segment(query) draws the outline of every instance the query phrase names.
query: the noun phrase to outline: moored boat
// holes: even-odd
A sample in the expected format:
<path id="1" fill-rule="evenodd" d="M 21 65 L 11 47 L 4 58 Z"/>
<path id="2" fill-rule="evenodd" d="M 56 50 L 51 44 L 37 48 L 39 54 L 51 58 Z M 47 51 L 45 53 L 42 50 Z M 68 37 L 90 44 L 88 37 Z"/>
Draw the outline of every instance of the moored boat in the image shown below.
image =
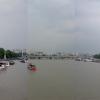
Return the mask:
<path id="1" fill-rule="evenodd" d="M 7 67 L 11 66 L 10 65 L 9 62 L 5 63 L 6 68 Z"/>
<path id="2" fill-rule="evenodd" d="M 24 60 L 20 60 L 20 62 L 25 63 L 29 62 L 28 61 L 23 59 Z"/>
<path id="3" fill-rule="evenodd" d="M 82 61 L 82 59 L 80 58 L 76 58 L 75 61 Z"/>
<path id="4" fill-rule="evenodd" d="M 9 61 L 9 62 L 10 65 L 14 65 L 16 63 L 13 61 Z"/>
<path id="5" fill-rule="evenodd" d="M 25 60 L 20 60 L 20 62 L 25 63 Z"/>
<path id="6" fill-rule="evenodd" d="M 10 66 L 9 61 L 2 61 L 1 60 L 0 65 L 5 65 L 3 66 L 9 67 Z"/>
<path id="7" fill-rule="evenodd" d="M 4 62 L 0 62 L 0 70 L 3 70 L 7 68 L 6 64 Z"/>

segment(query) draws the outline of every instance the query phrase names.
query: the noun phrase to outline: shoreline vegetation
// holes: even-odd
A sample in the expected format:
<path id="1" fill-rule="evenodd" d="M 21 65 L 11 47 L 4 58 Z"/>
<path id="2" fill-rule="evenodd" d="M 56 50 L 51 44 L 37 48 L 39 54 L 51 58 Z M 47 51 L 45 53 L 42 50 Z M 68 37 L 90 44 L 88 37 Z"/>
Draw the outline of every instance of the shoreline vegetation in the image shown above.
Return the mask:
<path id="1" fill-rule="evenodd" d="M 42 52 L 38 52 L 29 54 L 27 52 L 23 52 L 21 49 L 20 52 L 16 52 L 8 49 L 6 51 L 4 48 L 0 48 L 0 60 L 4 60 L 5 59 L 5 55 L 6 55 L 6 59 L 18 59 L 23 58 L 38 59 L 78 59 L 76 58 L 81 59 L 96 59 L 100 60 L 100 54 L 91 55 L 85 54 L 78 54 L 80 55 L 73 54 L 69 53 L 71 54 L 64 54 L 60 52 L 55 54 L 46 54 Z"/>
<path id="2" fill-rule="evenodd" d="M 22 56 L 22 53 L 21 52 L 17 53 L 15 53 L 15 52 L 8 49 L 8 50 L 3 49 L 5 48 L 0 48 L 0 60 L 1 60 L 5 59 L 6 56 L 6 59 L 13 59 L 17 59 L 17 58 Z"/>
<path id="3" fill-rule="evenodd" d="M 95 57 L 93 58 L 100 59 L 100 54 L 96 54 L 92 56 Z"/>

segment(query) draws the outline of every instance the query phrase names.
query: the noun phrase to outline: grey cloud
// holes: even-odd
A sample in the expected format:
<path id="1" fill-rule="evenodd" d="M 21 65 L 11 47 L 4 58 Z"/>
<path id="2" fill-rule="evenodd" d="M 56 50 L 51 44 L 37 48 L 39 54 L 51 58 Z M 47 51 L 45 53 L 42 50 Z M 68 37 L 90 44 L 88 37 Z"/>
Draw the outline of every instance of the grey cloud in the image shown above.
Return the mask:
<path id="1" fill-rule="evenodd" d="M 99 52 L 99 47 L 96 41 L 100 42 L 100 27 L 99 29 L 100 23 L 100 1 L 98 0 L 1 0 L 0 3 L 0 45 L 4 47 L 11 48 L 30 48 L 37 49 L 47 51 L 53 50 L 58 51 L 65 51 L 78 52 L 76 51 L 82 52 L 86 51 L 87 52 Z"/>
<path id="2" fill-rule="evenodd" d="M 27 17 L 26 2 L 25 4 L 24 0 L 1 0 L 0 3 L 0 47 L 9 48 L 25 48 L 27 44 L 26 42 L 27 28 Z"/>
<path id="3" fill-rule="evenodd" d="M 31 16 L 33 12 L 33 16 L 36 16 L 37 23 L 41 22 L 41 20 L 43 21 L 42 24 L 46 23 L 45 24 L 46 26 L 52 28 L 56 28 L 58 25 L 58 28 L 60 23 L 61 25 L 63 21 L 64 22 L 66 20 L 75 18 L 73 16 L 74 11 L 73 4 L 67 1 L 70 1 L 68 0 L 64 1 L 66 0 L 61 1 L 63 2 L 59 1 L 59 2 L 56 0 L 51 0 L 45 1 L 47 0 L 42 1 L 38 0 L 38 2 L 39 3 L 35 3 L 35 1 L 37 2 L 37 0 L 34 1 L 32 7 L 29 9 L 33 9 L 33 11 L 31 10 L 30 14 L 31 12 Z"/>

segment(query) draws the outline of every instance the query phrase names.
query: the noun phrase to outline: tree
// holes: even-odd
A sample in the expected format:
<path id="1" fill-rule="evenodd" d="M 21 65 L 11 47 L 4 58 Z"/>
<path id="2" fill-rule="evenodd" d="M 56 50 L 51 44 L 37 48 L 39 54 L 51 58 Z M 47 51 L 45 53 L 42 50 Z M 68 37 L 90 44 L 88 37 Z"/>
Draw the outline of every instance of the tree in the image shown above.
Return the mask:
<path id="1" fill-rule="evenodd" d="M 12 52 L 9 50 L 7 50 L 6 53 L 6 57 L 8 58 L 12 58 Z"/>
<path id="2" fill-rule="evenodd" d="M 100 59 L 100 54 L 97 54 L 93 56 L 94 58 L 99 59 Z"/>
<path id="3" fill-rule="evenodd" d="M 5 50 L 2 48 L 0 48 L 0 59 L 3 59 L 4 58 Z"/>
<path id="4" fill-rule="evenodd" d="M 21 52 L 17 53 L 14 52 L 10 50 L 5 50 L 4 48 L 0 48 L 0 59 L 4 59 L 4 55 L 6 54 L 6 58 L 10 59 L 11 58 L 15 58 L 23 56 L 22 55 L 22 53 Z M 26 56 L 26 53 L 25 54 Z"/>
<path id="5" fill-rule="evenodd" d="M 7 50 L 6 53 L 6 57 L 9 58 L 16 58 L 18 56 L 17 53 L 13 52 L 14 51 Z"/>

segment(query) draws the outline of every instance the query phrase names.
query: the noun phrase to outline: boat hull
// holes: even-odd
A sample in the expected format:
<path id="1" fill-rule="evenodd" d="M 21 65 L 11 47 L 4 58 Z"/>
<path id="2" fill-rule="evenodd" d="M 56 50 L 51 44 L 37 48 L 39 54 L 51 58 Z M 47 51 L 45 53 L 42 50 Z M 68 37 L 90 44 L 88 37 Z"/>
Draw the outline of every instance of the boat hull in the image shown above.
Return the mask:
<path id="1" fill-rule="evenodd" d="M 29 64 L 27 68 L 30 70 L 35 71 L 36 71 L 36 66 L 34 65 Z"/>

